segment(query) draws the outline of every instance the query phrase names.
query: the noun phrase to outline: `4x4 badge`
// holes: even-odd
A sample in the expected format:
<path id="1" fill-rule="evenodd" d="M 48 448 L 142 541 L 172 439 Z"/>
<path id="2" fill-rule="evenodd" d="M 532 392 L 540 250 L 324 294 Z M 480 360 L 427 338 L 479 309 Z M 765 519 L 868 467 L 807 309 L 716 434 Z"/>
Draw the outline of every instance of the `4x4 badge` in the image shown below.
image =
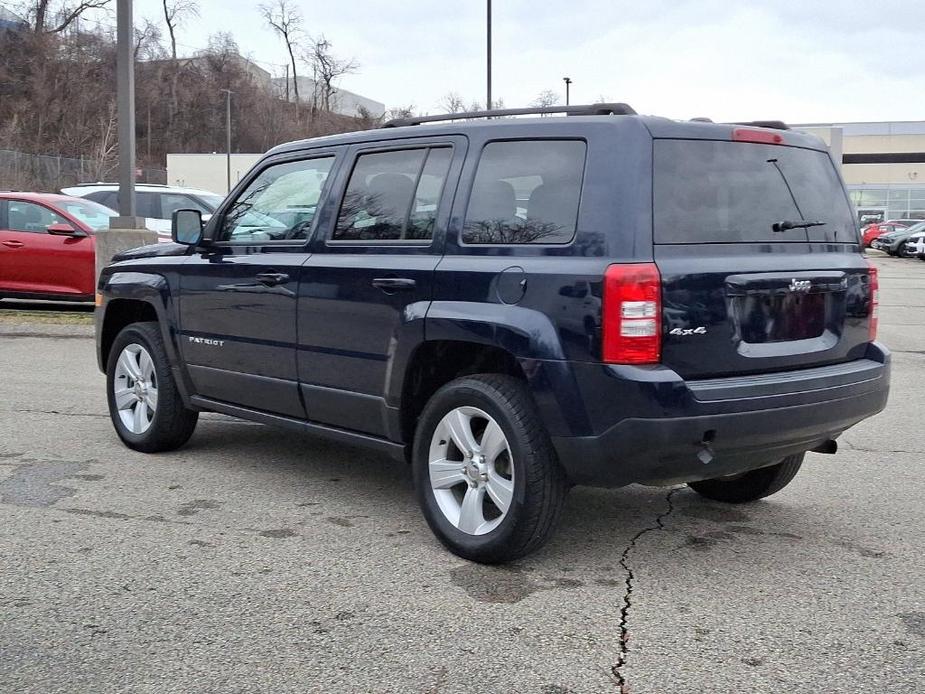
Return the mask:
<path id="1" fill-rule="evenodd" d="M 707 333 L 706 327 L 702 326 L 697 326 L 699 327 L 685 329 L 679 328 L 674 328 L 668 332 L 670 335 L 679 336 L 702 335 Z"/>

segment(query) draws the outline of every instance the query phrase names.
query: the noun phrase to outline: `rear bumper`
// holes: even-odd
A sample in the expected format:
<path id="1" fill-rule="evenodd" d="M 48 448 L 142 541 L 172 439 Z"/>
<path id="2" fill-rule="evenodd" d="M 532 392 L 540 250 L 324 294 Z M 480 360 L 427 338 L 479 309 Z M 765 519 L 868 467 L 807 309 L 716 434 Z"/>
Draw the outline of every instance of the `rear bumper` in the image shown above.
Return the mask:
<path id="1" fill-rule="evenodd" d="M 596 410 L 587 420 L 596 432 L 587 436 L 552 436 L 559 457 L 573 483 L 600 486 L 620 486 L 636 482 L 665 484 L 712 478 L 757 468 L 786 456 L 810 450 L 838 437 L 844 430 L 885 408 L 889 390 L 890 353 L 878 343 L 870 344 L 866 358 L 840 364 L 789 372 L 699 381 L 685 381 L 665 367 L 640 368 L 600 365 L 579 368 L 576 374 L 578 388 Z"/>

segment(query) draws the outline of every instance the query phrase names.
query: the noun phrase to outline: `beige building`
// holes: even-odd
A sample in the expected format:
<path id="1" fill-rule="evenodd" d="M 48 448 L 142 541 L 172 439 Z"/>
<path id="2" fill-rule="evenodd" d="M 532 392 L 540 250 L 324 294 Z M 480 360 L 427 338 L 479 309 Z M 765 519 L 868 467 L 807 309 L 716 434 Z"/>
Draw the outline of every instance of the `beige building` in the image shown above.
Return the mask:
<path id="1" fill-rule="evenodd" d="M 167 154 L 167 184 L 175 186 L 197 188 L 223 194 L 228 193 L 227 178 L 227 161 L 226 154 L 212 153 L 195 154 L 185 153 L 181 154 Z M 263 155 L 261 154 L 236 153 L 231 155 L 231 188 L 237 183 Z"/>
<path id="2" fill-rule="evenodd" d="M 861 222 L 885 219 L 913 218 L 925 220 L 925 121 L 897 121 L 893 122 L 857 122 L 797 125 L 792 127 L 818 135 L 829 144 L 835 158 L 842 160 L 842 173 Z"/>

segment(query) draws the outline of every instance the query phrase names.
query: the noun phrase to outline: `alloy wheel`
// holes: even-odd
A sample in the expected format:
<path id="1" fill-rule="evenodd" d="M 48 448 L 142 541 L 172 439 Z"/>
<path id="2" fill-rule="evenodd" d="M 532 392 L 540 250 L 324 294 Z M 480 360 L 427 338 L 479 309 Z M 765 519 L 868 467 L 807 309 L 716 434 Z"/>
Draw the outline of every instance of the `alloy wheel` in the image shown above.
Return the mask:
<path id="1" fill-rule="evenodd" d="M 513 499 L 514 485 L 514 468 L 510 447 L 501 426 L 488 414 L 476 407 L 462 406 L 449 411 L 436 426 L 429 450 L 429 479 L 438 506 L 446 519 L 458 530 L 471 535 L 483 535 L 495 529 L 507 515 Z"/>
<path id="2" fill-rule="evenodd" d="M 131 343 L 122 350 L 116 363 L 113 384 L 114 403 L 120 419 L 127 430 L 136 435 L 142 434 L 150 427 L 156 412 L 158 396 L 157 379 L 153 361 L 148 351 L 141 344 Z"/>

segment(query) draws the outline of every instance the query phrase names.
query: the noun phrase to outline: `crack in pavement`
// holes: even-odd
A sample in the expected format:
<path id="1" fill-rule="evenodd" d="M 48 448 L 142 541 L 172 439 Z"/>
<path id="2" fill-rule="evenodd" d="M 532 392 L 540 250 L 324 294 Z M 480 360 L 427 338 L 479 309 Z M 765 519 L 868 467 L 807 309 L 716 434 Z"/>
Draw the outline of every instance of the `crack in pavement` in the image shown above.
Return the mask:
<path id="1" fill-rule="evenodd" d="M 69 333 L 49 333 L 26 331 L 14 331 L 6 332 L 0 331 L 0 338 L 36 338 L 59 339 L 95 339 L 95 336 L 91 334 Z"/>
<path id="2" fill-rule="evenodd" d="M 64 416 L 77 417 L 101 417 L 108 418 L 109 414 L 93 413 L 86 413 L 66 412 L 54 410 L 46 410 L 25 408 L 21 409 L 6 410 L 5 412 L 15 414 L 19 413 L 32 414 L 43 414 Z"/>
<path id="3" fill-rule="evenodd" d="M 677 487 L 670 490 L 666 497 L 668 509 L 656 517 L 654 526 L 650 526 L 639 531 L 632 537 L 622 553 L 619 563 L 625 573 L 625 587 L 620 614 L 620 650 L 616 664 L 611 669 L 619 687 L 620 694 L 629 694 L 629 689 L 623 670 L 626 666 L 629 649 L 629 629 L 628 624 L 629 612 L 632 605 L 631 597 L 634 589 L 635 574 L 627 562 L 631 551 L 643 536 L 654 531 L 660 531 L 665 529 L 664 521 L 674 512 L 673 496 L 684 487 Z"/>
<path id="4" fill-rule="evenodd" d="M 55 410 L 46 410 L 25 408 L 23 409 L 0 410 L 0 413 L 15 414 L 40 414 L 61 416 L 68 417 L 89 417 L 110 419 L 110 415 L 105 413 L 87 413 L 67 412 Z M 254 426 L 264 426 L 262 423 L 249 421 L 206 412 L 204 417 L 200 418 L 200 423 L 236 424 Z"/>
<path id="5" fill-rule="evenodd" d="M 901 449 L 873 448 L 857 445 L 844 437 L 839 439 L 839 443 L 844 445 L 848 450 L 852 450 L 860 452 L 881 453 L 912 454 L 917 454 L 921 451 L 916 451 Z"/>

